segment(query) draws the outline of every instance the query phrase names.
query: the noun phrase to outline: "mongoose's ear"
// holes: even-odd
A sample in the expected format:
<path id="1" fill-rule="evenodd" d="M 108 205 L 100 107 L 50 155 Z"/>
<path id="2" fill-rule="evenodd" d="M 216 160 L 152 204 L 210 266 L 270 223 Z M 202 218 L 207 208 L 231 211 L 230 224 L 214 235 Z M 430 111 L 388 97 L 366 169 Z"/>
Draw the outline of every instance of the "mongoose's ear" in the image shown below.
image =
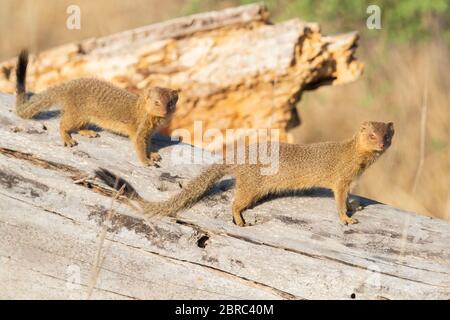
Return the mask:
<path id="1" fill-rule="evenodd" d="M 176 104 L 177 100 L 178 101 L 180 89 L 176 89 L 178 90 L 172 90 L 171 93 L 172 98 Z"/>
<path id="2" fill-rule="evenodd" d="M 152 100 L 154 99 L 154 91 L 151 87 L 149 90 L 148 88 L 144 94 L 147 99 Z"/>
<path id="3" fill-rule="evenodd" d="M 387 125 L 387 129 L 391 134 L 392 135 L 393 135 L 395 131 L 394 128 L 394 123 L 392 122 L 388 122 Z"/>

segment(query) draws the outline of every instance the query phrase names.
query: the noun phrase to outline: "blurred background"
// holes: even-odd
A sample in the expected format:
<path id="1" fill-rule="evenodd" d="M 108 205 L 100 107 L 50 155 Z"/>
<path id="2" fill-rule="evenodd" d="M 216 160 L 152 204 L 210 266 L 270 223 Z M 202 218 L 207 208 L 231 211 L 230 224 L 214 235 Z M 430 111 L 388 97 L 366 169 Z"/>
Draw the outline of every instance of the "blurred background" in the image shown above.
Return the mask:
<path id="1" fill-rule="evenodd" d="M 276 22 L 294 18 L 317 22 L 321 25 L 324 35 L 357 30 L 361 37 L 357 56 L 365 65 L 365 74 L 354 83 L 340 86 L 324 87 L 305 93 L 298 106 L 302 124 L 294 131 L 296 142 L 303 143 L 342 139 L 352 135 L 362 121 L 369 120 L 394 121 L 396 132 L 392 147 L 376 164 L 363 175 L 353 193 L 364 196 L 408 210 L 450 220 L 450 51 L 450 0 L 419 1 L 415 0 L 381 0 L 377 1 L 355 0 L 265 0 L 272 14 L 272 20 Z M 35 53 L 61 44 L 96 36 L 100 36 L 180 16 L 255 2 L 246 0 L 132 0 L 44 0 L 0 0 L 0 61 L 13 57 L 25 46 Z M 70 30 L 65 27 L 67 6 L 75 4 L 81 7 L 81 30 Z M 381 10 L 381 30 L 370 30 L 366 27 L 367 7 L 371 4 L 377 4 Z"/>

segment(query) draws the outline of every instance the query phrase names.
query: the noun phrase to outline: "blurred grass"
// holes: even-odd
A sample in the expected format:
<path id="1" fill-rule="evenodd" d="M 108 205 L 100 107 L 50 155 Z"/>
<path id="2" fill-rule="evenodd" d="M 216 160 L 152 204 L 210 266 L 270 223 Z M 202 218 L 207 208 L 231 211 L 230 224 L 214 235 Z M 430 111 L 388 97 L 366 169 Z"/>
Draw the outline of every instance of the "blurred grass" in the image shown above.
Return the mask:
<path id="1" fill-rule="evenodd" d="M 361 34 L 361 46 L 357 51 L 359 59 L 365 63 L 366 70 L 362 78 L 351 84 L 333 87 L 324 87 L 304 94 L 298 108 L 303 124 L 294 131 L 297 142 L 308 142 L 341 139 L 353 134 L 361 121 L 368 120 L 394 121 L 396 130 L 393 144 L 388 152 L 371 168 L 363 175 L 355 193 L 409 210 L 438 217 L 450 219 L 450 111 L 449 42 L 450 0 L 423 1 L 409 0 L 396 1 L 386 0 L 329 0 L 323 1 L 301 0 L 267 0 L 274 22 L 295 17 L 306 20 L 319 22 L 325 34 L 358 30 Z M 0 0 L 0 60 L 6 59 L 16 55 L 20 48 L 28 47 L 33 53 L 61 44 L 96 36 L 101 36 L 171 18 L 201 11 L 212 10 L 256 1 L 240 0 L 172 0 L 168 1 L 148 0 L 47 0 L 43 1 L 27 0 Z M 427 117 L 423 166 L 415 192 L 413 186 L 420 159 L 420 128 L 423 100 L 427 100 Z M 367 17 L 366 8 L 369 3 L 380 5 L 382 12 L 382 30 L 367 30 L 365 22 Z M 65 25 L 67 17 L 66 7 L 75 3 L 81 7 L 81 30 L 68 30 Z M 428 96 L 424 99 L 426 81 L 428 81 Z"/>
<path id="2" fill-rule="evenodd" d="M 117 32 L 180 16 L 185 12 L 184 6 L 190 7 L 189 1 L 183 1 L 135 0 L 131 1 L 123 0 L 98 0 L 94 1 L 86 0 L 0 0 L 0 34 L 2 41 L 0 41 L 0 61 L 15 56 L 25 46 L 33 52 L 38 52 L 51 47 L 70 42 L 85 39 L 90 37 L 107 35 Z M 69 5 L 78 5 L 81 10 L 81 30 L 69 30 L 66 26 L 67 15 L 66 10 Z"/>

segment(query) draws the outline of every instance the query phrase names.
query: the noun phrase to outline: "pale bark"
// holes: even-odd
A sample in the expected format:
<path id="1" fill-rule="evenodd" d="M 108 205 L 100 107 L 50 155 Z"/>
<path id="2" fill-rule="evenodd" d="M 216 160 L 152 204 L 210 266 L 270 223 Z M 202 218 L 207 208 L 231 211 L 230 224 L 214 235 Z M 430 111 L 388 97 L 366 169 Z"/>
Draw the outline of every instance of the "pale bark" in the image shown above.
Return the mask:
<path id="1" fill-rule="evenodd" d="M 91 298 L 124 299 L 172 298 L 257 299 L 347 298 L 390 299 L 450 299 L 450 222 L 410 213 L 382 204 L 360 199 L 369 206 L 356 214 L 359 224 L 348 226 L 340 226 L 333 198 L 326 193 L 276 198 L 262 203 L 244 212 L 244 218 L 255 226 L 241 228 L 233 225 L 231 215 L 232 190 L 229 177 L 217 184 L 212 193 L 190 209 L 181 211 L 177 218 L 161 218 L 147 221 L 119 200 L 112 201 L 113 192 L 91 176 L 97 167 L 105 167 L 127 178 L 145 198 L 158 201 L 176 194 L 204 166 L 173 163 L 180 150 L 193 151 L 191 146 L 155 139 L 163 159 L 160 168 L 142 166 L 137 159 L 131 142 L 126 138 L 102 131 L 99 138 L 91 139 L 75 135 L 80 145 L 73 148 L 63 147 L 58 131 L 58 118 L 47 114 L 39 120 L 23 120 L 14 115 L 14 99 L 12 95 L 0 94 L 0 198 L 0 298 L 85 299 L 93 286 Z"/>

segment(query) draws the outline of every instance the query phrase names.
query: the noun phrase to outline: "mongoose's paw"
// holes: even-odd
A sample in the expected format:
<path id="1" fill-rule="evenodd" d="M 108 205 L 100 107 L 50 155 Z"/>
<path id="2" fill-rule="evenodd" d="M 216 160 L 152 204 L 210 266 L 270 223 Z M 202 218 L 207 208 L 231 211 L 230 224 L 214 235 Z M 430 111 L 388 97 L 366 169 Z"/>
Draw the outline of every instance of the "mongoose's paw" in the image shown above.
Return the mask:
<path id="1" fill-rule="evenodd" d="M 341 223 L 345 225 L 351 224 L 355 224 L 358 223 L 358 220 L 354 218 L 349 217 L 346 215 L 341 215 L 340 218 Z"/>
<path id="2" fill-rule="evenodd" d="M 83 136 L 89 137 L 90 138 L 94 138 L 99 137 L 99 135 L 96 131 L 90 130 L 79 130 L 78 133 Z"/>
<path id="3" fill-rule="evenodd" d="M 153 161 L 160 161 L 162 159 L 160 155 L 158 153 L 154 152 L 153 151 L 150 155 L 150 159 Z"/>
<path id="4" fill-rule="evenodd" d="M 153 156 L 154 154 L 152 153 L 149 157 L 141 161 L 147 166 L 154 166 L 159 167 L 158 163 L 157 162 L 162 158 L 158 155 L 160 154 L 155 153 L 156 155 L 157 156 Z"/>
<path id="5" fill-rule="evenodd" d="M 151 160 L 153 159 L 147 158 L 142 160 L 141 160 L 143 164 L 147 166 L 151 166 L 155 165 L 155 161 Z"/>
<path id="6" fill-rule="evenodd" d="M 246 223 L 242 218 L 236 219 L 233 217 L 233 223 L 240 227 L 250 226 L 250 224 Z"/>
<path id="7" fill-rule="evenodd" d="M 76 140 L 72 139 L 64 141 L 64 146 L 67 147 L 65 146 L 69 147 L 73 147 L 77 145 L 78 144 Z"/>

